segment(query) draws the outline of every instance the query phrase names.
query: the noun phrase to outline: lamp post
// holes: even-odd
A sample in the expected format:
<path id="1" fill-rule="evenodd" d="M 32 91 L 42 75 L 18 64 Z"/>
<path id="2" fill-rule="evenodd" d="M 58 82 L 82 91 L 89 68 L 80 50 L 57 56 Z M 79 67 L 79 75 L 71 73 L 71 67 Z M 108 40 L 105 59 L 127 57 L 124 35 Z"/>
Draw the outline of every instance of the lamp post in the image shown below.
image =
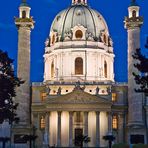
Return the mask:
<path id="1" fill-rule="evenodd" d="M 112 141 L 116 140 L 115 139 L 115 137 L 111 134 L 113 133 L 110 133 L 104 136 L 103 137 L 104 140 L 107 141 L 108 141 L 109 147 L 110 148 L 112 147 Z"/>

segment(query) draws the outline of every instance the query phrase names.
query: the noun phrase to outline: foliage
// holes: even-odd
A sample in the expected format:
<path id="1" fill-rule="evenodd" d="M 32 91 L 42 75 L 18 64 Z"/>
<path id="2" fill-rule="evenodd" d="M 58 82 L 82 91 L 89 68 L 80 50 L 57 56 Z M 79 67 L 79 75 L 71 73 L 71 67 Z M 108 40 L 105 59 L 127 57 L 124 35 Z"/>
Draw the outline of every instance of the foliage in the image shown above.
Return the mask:
<path id="1" fill-rule="evenodd" d="M 133 74 L 135 78 L 136 83 L 141 87 L 139 89 L 135 89 L 136 92 L 142 92 L 148 94 L 148 58 L 145 56 L 141 54 L 141 49 L 136 49 L 136 52 L 133 56 L 133 58 L 138 60 L 140 61 L 136 64 L 134 64 L 135 68 L 137 68 L 137 70 L 141 73 L 139 74 L 133 73 Z M 145 47 L 148 49 L 148 48 L 146 45 Z"/>
<path id="2" fill-rule="evenodd" d="M 133 145 L 133 148 L 148 148 L 148 145 L 140 144 L 137 144 Z"/>
<path id="3" fill-rule="evenodd" d="M 111 147 L 114 148 L 129 148 L 129 145 L 125 143 L 118 143 L 120 144 L 115 144 Z"/>
<path id="4" fill-rule="evenodd" d="M 14 98 L 16 95 L 16 90 L 15 92 L 16 87 L 23 83 L 23 81 L 22 81 L 14 75 L 14 72 L 12 64 L 13 64 L 13 60 L 10 58 L 8 56 L 7 52 L 2 52 L 4 51 L 0 50 L 0 123 L 3 123 L 4 120 L 8 119 L 10 124 L 11 123 L 14 121 L 18 121 L 18 118 L 16 116 L 16 111 L 18 104 L 15 104 L 14 102 Z"/>
<path id="5" fill-rule="evenodd" d="M 89 138 L 86 134 L 86 136 L 82 135 L 80 135 L 75 138 L 77 139 L 74 139 L 75 144 L 81 145 L 79 146 L 82 148 L 83 147 L 83 143 L 89 143 L 90 141 L 90 136 Z"/>

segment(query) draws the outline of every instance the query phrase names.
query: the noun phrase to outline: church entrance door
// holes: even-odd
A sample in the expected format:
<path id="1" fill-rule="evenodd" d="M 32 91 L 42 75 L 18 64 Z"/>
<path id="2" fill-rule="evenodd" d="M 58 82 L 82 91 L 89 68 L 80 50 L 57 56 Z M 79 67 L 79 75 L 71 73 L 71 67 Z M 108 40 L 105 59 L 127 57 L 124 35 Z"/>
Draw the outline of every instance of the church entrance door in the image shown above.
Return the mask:
<path id="1" fill-rule="evenodd" d="M 81 147 L 82 145 L 83 147 L 83 139 L 82 141 L 83 137 L 83 129 L 81 128 L 76 128 L 75 131 L 75 146 Z"/>

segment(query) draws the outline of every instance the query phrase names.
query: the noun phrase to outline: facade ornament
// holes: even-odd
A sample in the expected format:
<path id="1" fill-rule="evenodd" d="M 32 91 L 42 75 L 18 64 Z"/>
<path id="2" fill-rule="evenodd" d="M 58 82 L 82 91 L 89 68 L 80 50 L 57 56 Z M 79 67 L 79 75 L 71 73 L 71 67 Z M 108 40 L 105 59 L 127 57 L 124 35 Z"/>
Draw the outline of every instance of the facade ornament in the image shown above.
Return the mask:
<path id="1" fill-rule="evenodd" d="M 87 34 L 87 38 L 89 41 L 93 41 L 94 40 L 93 37 L 92 33 L 88 32 Z"/>
<path id="2" fill-rule="evenodd" d="M 107 87 L 106 90 L 109 96 L 111 93 L 111 88 L 109 87 Z"/>
<path id="3" fill-rule="evenodd" d="M 49 45 L 49 38 L 47 38 L 45 42 L 45 46 L 48 47 Z"/>
<path id="4" fill-rule="evenodd" d="M 100 89 L 97 85 L 96 91 L 96 95 L 99 95 L 99 91 Z"/>
<path id="5" fill-rule="evenodd" d="M 62 91 L 61 87 L 59 87 L 57 93 L 57 95 L 61 95 L 61 89 Z"/>
<path id="6" fill-rule="evenodd" d="M 49 95 L 50 95 L 50 91 L 51 91 L 50 87 L 47 87 L 46 85 L 46 94 Z"/>

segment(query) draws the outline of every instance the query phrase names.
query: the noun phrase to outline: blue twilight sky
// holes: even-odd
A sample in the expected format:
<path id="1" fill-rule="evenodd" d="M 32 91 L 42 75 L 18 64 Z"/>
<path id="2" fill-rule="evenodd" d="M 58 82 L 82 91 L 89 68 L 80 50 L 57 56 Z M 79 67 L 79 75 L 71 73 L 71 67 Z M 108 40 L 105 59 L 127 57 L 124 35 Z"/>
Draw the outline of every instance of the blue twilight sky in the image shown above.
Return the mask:
<path id="1" fill-rule="evenodd" d="M 44 66 L 43 61 L 44 61 L 43 57 L 44 51 L 44 43 L 49 34 L 49 32 L 52 21 L 58 12 L 63 9 L 68 7 L 71 3 L 72 0 L 27 0 L 32 9 L 30 14 L 34 17 L 35 23 L 35 27 L 32 32 L 31 41 L 31 82 L 38 82 L 43 80 L 43 76 Z M 93 8 L 100 12 L 104 17 L 107 23 L 109 28 L 110 34 L 114 42 L 115 64 L 114 63 L 115 69 L 115 80 L 119 82 L 127 82 L 127 35 L 123 22 L 124 18 L 127 14 L 127 7 L 129 6 L 130 0 L 88 0 L 89 5 Z M 0 19 L 0 49 L 5 50 L 3 51 L 8 51 L 10 57 L 15 60 L 15 69 L 16 71 L 17 51 L 17 30 L 14 23 L 14 16 L 18 16 L 18 7 L 22 0 L 1 0 Z M 140 13 L 144 18 L 144 24 L 141 30 L 141 48 L 143 48 L 146 41 L 146 37 L 148 34 L 148 0 L 137 0 L 137 2 L 141 8 Z"/>

